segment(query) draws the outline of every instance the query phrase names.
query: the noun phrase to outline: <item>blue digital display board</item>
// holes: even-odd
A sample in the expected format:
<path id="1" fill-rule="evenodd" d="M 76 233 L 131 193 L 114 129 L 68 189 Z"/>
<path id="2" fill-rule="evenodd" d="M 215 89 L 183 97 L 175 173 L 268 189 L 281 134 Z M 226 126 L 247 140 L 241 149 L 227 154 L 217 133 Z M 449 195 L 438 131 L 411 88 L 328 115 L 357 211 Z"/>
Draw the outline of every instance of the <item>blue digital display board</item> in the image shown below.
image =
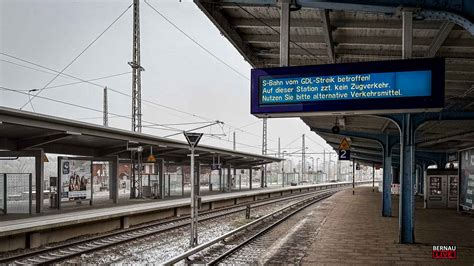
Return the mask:
<path id="1" fill-rule="evenodd" d="M 383 61 L 342 64 L 256 69 L 252 69 L 251 106 L 252 114 L 261 117 L 296 116 L 326 114 L 339 114 L 343 112 L 354 114 L 386 113 L 401 112 L 416 112 L 443 108 L 444 102 L 444 59 L 415 59 L 411 60 Z"/>

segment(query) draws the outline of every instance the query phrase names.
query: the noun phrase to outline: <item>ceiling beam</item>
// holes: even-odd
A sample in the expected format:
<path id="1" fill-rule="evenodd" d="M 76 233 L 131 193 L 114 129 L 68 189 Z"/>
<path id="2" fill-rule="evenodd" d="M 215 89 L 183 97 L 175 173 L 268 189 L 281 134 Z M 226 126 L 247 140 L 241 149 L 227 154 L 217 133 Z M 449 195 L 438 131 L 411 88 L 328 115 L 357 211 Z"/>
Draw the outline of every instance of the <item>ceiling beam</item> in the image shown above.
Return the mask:
<path id="1" fill-rule="evenodd" d="M 464 138 L 472 138 L 473 135 L 474 137 L 474 132 L 466 132 L 462 133 L 446 136 L 440 138 L 424 141 L 422 141 L 416 144 L 417 147 L 424 147 L 438 144 L 449 141 L 456 140 L 460 140 Z"/>
<path id="2" fill-rule="evenodd" d="M 67 132 L 61 133 L 50 135 L 33 138 L 25 139 L 21 139 L 17 141 L 17 146 L 18 150 L 21 150 L 28 149 L 41 146 L 50 143 L 55 142 L 73 135 L 73 134 Z"/>
<path id="3" fill-rule="evenodd" d="M 127 150 L 127 143 L 124 143 L 124 144 L 111 147 L 101 149 L 97 156 L 100 157 L 111 155 L 120 154 L 118 153 L 126 152 Z"/>
<path id="4" fill-rule="evenodd" d="M 261 64 L 259 59 L 253 53 L 252 49 L 243 39 L 237 31 L 233 28 L 228 20 L 223 14 L 218 7 L 218 6 L 212 3 L 208 3 L 201 1 L 194 1 L 203 12 L 214 24 L 219 30 L 232 44 L 244 57 L 248 63 L 255 67 Z"/>
<path id="5" fill-rule="evenodd" d="M 155 154 L 153 155 L 157 156 L 161 156 L 172 153 L 177 151 L 184 150 L 181 148 L 168 148 L 170 149 L 157 150 L 159 151 Z"/>
<path id="6" fill-rule="evenodd" d="M 350 29 L 354 30 L 367 29 L 400 29 L 401 25 L 401 21 L 397 19 L 383 19 L 385 20 L 377 19 L 339 19 L 331 22 L 332 28 L 343 29 Z M 230 20 L 232 25 L 236 28 L 267 28 L 268 26 L 278 28 L 279 26 L 279 19 L 274 18 L 268 19 L 262 19 L 259 21 L 252 18 L 236 18 Z M 298 19 L 292 19 L 290 27 L 293 28 L 320 28 L 321 24 L 313 19 Z M 434 21 L 419 21 L 414 25 L 414 29 L 421 30 L 426 30 L 437 31 L 441 25 L 441 21 Z"/>
<path id="7" fill-rule="evenodd" d="M 10 151 L 18 150 L 18 146 L 16 141 L 6 138 L 2 138 L 4 137 L 0 138 L 0 149 L 5 150 L 12 150 Z"/>
<path id="8" fill-rule="evenodd" d="M 382 126 L 381 131 L 383 134 L 389 125 L 391 121 L 387 119 Z"/>
<path id="9" fill-rule="evenodd" d="M 435 57 L 440 48 L 447 38 L 448 38 L 449 34 L 454 26 L 454 23 L 446 21 L 441 25 L 441 26 L 436 36 L 434 37 L 426 55 L 426 57 Z"/>
<path id="10" fill-rule="evenodd" d="M 320 9 L 319 12 L 320 20 L 323 32 L 324 38 L 325 43 L 327 48 L 327 54 L 329 59 L 329 63 L 335 63 L 335 55 L 334 44 L 332 34 L 332 30 L 330 22 L 329 14 L 329 10 L 325 9 Z"/>
<path id="11" fill-rule="evenodd" d="M 402 11 L 402 57 L 403 59 L 407 59 L 412 58 L 413 46 L 413 13 L 410 11 Z"/>

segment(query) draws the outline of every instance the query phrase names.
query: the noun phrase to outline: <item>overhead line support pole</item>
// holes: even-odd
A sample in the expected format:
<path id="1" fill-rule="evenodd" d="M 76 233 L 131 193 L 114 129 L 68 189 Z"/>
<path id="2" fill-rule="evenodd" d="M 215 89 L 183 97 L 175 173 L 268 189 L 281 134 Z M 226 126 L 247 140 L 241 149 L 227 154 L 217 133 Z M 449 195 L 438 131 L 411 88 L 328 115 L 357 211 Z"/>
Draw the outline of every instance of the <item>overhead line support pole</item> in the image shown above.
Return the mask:
<path id="1" fill-rule="evenodd" d="M 108 126 L 108 102 L 107 87 L 105 87 L 103 91 L 103 126 Z"/>
<path id="2" fill-rule="evenodd" d="M 141 73 L 144 69 L 140 66 L 140 27 L 139 4 L 139 0 L 133 0 L 133 39 L 132 62 L 128 62 L 132 69 L 132 131 L 137 132 L 142 132 L 142 122 L 141 99 Z"/>

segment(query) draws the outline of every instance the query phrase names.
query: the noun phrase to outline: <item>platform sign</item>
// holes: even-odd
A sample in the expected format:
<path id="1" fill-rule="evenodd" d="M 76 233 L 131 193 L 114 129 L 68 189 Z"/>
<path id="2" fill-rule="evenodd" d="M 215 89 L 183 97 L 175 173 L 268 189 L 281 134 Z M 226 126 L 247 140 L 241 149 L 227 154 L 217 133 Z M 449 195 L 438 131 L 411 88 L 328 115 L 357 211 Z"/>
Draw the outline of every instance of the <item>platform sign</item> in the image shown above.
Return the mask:
<path id="1" fill-rule="evenodd" d="M 291 67 L 253 69 L 251 73 L 251 113 L 258 117 L 291 117 L 323 115 L 391 113 L 418 112 L 439 110 L 444 107 L 444 59 L 436 58 L 424 59 L 401 60 L 368 62 Z"/>
<path id="2" fill-rule="evenodd" d="M 351 159 L 350 154 L 350 145 L 346 138 L 342 138 L 341 143 L 340 142 L 338 155 L 339 160 L 349 160 Z"/>
<path id="3" fill-rule="evenodd" d="M 350 150 L 339 149 L 338 156 L 339 160 L 349 160 L 347 161 L 351 160 L 350 151 Z"/>

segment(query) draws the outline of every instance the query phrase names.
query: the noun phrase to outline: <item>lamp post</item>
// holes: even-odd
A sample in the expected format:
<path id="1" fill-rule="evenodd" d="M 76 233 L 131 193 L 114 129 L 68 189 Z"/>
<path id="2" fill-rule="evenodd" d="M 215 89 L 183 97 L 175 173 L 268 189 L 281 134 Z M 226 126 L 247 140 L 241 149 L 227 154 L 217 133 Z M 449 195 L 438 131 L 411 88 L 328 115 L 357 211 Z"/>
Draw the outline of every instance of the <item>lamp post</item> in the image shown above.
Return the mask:
<path id="1" fill-rule="evenodd" d="M 190 165 L 191 187 L 191 218 L 190 247 L 195 247 L 198 243 L 198 233 L 197 229 L 198 221 L 198 199 L 196 196 L 196 188 L 195 190 L 196 182 L 196 178 L 194 172 L 194 159 L 196 155 L 194 153 L 196 147 L 203 134 L 201 133 L 192 133 L 184 132 L 185 137 L 189 144 L 191 153 L 190 156 Z M 199 178 L 196 183 L 199 184 Z"/>

